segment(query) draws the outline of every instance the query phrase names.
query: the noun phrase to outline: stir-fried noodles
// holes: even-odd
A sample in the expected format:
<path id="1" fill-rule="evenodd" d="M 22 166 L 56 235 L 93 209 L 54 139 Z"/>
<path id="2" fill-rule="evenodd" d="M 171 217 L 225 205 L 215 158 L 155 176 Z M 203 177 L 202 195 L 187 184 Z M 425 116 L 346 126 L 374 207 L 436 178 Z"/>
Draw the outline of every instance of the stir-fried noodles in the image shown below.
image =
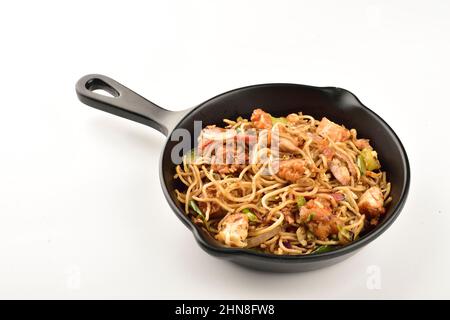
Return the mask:
<path id="1" fill-rule="evenodd" d="M 280 255 L 299 255 L 324 252 L 356 240 L 362 233 L 377 225 L 385 212 L 385 207 L 390 201 L 390 185 L 369 140 L 358 138 L 355 129 L 348 129 L 325 118 L 320 121 L 302 113 L 276 118 L 260 109 L 255 109 L 249 121 L 240 117 L 235 120 L 224 119 L 225 127 L 209 126 L 205 127 L 198 138 L 198 147 L 184 157 L 183 164 L 176 167 L 175 179 L 179 179 L 185 187 L 176 191 L 178 200 L 183 204 L 185 211 L 193 221 L 225 246 L 247 248 Z"/>

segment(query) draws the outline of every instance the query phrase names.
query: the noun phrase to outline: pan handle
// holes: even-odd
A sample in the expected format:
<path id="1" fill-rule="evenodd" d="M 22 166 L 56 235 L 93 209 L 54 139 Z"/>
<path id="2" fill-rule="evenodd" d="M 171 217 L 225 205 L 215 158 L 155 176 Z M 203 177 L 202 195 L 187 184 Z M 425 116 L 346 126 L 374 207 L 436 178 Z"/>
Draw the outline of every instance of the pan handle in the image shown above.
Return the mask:
<path id="1" fill-rule="evenodd" d="M 175 127 L 180 120 L 189 110 L 179 111 L 170 111 L 162 108 L 150 101 L 144 98 L 116 81 L 106 76 L 98 74 L 92 74 L 82 77 L 76 84 L 76 92 L 80 101 L 87 105 L 118 116 L 144 124 L 156 129 L 167 136 Z M 112 96 L 107 96 L 94 92 L 99 89 L 108 92 Z"/>

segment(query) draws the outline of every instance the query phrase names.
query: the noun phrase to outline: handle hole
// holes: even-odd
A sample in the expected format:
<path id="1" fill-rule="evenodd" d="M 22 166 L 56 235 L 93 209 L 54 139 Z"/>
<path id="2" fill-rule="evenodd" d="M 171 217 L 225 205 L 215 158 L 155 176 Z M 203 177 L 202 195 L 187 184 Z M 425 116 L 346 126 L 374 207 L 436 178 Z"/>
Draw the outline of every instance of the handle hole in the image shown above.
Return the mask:
<path id="1" fill-rule="evenodd" d="M 97 94 L 104 95 L 102 96 L 112 97 L 112 98 L 116 97 L 116 96 L 110 93 L 110 92 L 103 89 L 93 89 L 95 90 L 90 90 L 93 92 Z"/>
<path id="2" fill-rule="evenodd" d="M 120 93 L 114 88 L 102 80 L 97 78 L 93 79 L 90 79 L 86 84 L 86 88 L 90 91 L 104 96 L 111 97 L 115 98 L 120 96 Z"/>

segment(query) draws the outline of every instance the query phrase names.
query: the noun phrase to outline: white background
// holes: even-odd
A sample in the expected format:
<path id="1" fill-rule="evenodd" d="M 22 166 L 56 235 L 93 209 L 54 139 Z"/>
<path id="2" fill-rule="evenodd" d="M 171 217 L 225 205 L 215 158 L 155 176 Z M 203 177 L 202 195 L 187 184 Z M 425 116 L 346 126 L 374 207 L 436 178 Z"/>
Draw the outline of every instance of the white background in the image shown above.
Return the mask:
<path id="1" fill-rule="evenodd" d="M 0 298 L 243 298 L 254 299 L 273 298 L 296 299 L 320 298 L 450 298 L 449 199 L 449 111 L 450 1 L 297 1 L 123 1 L 10 1 L 3 4 L 0 13 Z M 352 258 L 330 268 L 300 274 L 268 274 L 245 269 L 209 256 L 198 247 L 192 235 L 175 216 L 164 199 L 158 180 L 158 160 L 165 137 L 152 129 L 82 105 L 75 96 L 74 83 L 86 73 L 101 73 L 111 76 L 160 105 L 175 110 L 191 107 L 217 94 L 240 86 L 269 82 L 289 82 L 323 86 L 339 86 L 350 90 L 386 120 L 399 135 L 408 152 L 413 173 L 409 198 L 401 215 L 388 231 Z M 373 287 L 373 276 L 380 280 Z"/>

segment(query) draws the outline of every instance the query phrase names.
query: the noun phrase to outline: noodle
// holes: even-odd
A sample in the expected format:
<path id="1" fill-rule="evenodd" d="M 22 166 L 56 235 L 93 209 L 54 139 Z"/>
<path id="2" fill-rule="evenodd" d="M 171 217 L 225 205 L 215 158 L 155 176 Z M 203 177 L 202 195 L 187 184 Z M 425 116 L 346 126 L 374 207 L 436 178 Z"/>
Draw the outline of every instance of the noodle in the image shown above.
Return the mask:
<path id="1" fill-rule="evenodd" d="M 223 246 L 250 248 L 278 255 L 301 255 L 328 251 L 356 240 L 372 226 L 377 225 L 385 212 L 385 206 L 392 201 L 391 188 L 386 173 L 382 171 L 375 151 L 367 139 L 358 139 L 356 129 L 349 130 L 325 118 L 320 121 L 301 113 L 275 118 L 260 109 L 255 109 L 250 120 L 240 118 L 234 120 L 224 119 L 225 127 L 208 126 L 202 130 L 194 157 L 183 156 L 183 165 L 176 165 L 174 178 L 184 186 L 176 191 L 176 197 L 193 222 L 217 239 Z M 239 148 L 233 139 L 242 139 L 245 143 Z M 229 136 L 232 140 L 220 140 L 220 136 Z"/>

